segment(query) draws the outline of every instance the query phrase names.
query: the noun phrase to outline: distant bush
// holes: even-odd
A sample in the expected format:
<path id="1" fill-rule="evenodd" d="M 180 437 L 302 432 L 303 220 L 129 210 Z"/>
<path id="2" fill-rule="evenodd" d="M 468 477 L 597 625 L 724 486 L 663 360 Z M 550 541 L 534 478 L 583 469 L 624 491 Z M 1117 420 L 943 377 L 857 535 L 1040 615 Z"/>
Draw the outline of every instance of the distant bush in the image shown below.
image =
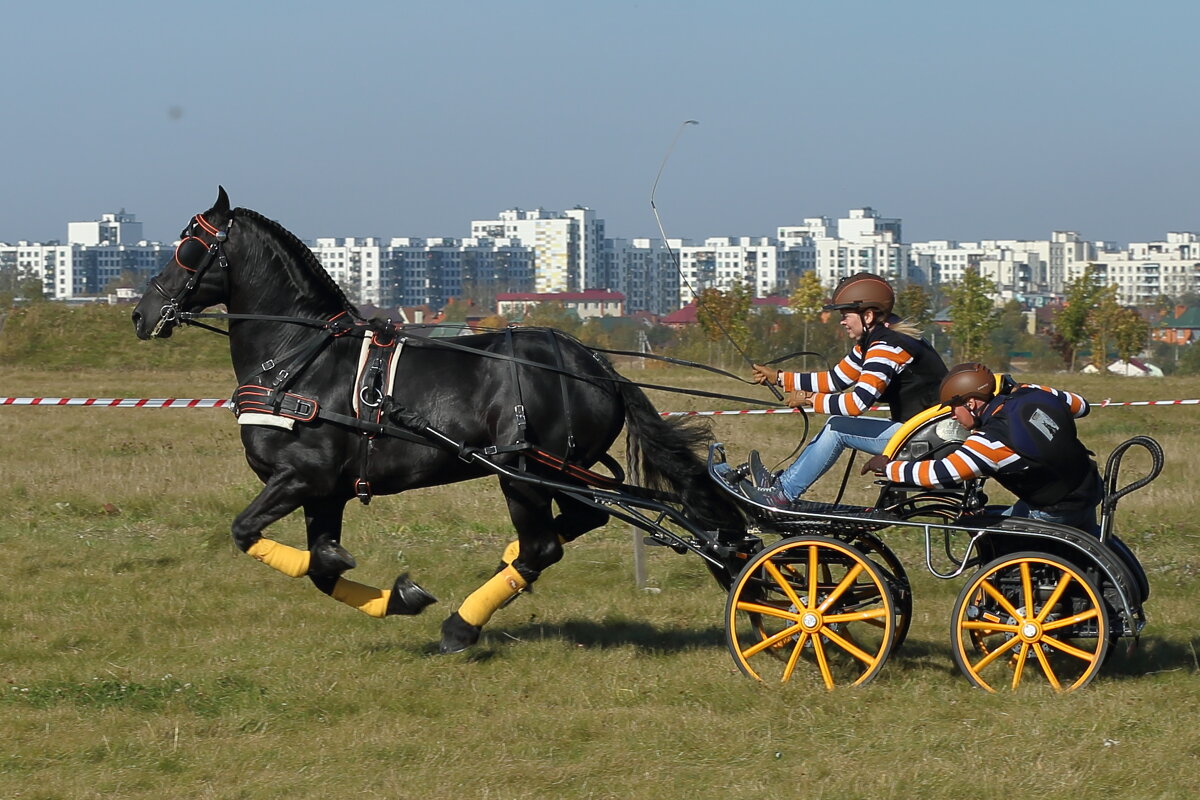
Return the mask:
<path id="1" fill-rule="evenodd" d="M 229 368 L 228 342 L 224 337 L 200 330 L 177 329 L 173 337 L 165 340 L 140 341 L 136 338 L 130 318 L 132 306 L 99 304 L 72 306 L 54 302 L 41 302 L 7 310 L 0 324 L 0 365 L 66 369 L 79 368 L 169 369 L 186 368 Z"/>

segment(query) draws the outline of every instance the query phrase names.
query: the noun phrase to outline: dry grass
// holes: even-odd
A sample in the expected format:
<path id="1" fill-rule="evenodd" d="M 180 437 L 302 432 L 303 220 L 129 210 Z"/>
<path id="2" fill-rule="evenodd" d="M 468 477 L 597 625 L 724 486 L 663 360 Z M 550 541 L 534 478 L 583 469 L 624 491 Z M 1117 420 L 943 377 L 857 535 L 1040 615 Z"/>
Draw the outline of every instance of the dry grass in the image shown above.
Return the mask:
<path id="1" fill-rule="evenodd" d="M 783 687 L 756 686 L 738 673 L 725 650 L 720 620 L 724 597 L 698 560 L 655 549 L 649 554 L 652 594 L 632 586 L 629 531 L 617 524 L 578 541 L 532 593 L 498 614 L 474 652 L 452 658 L 434 655 L 440 619 L 488 574 L 510 532 L 491 481 L 422 491 L 350 509 L 345 539 L 360 561 L 356 579 L 382 585 L 406 569 L 443 600 L 424 617 L 372 621 L 237 554 L 228 542 L 228 523 L 258 489 L 243 461 L 232 418 L 226 411 L 0 408 L 0 496 L 3 506 L 0 618 L 4 679 L 0 707 L 7 746 L 0 755 L 0 796 L 30 798 L 220 798 L 375 797 L 566 798 L 803 796 L 812 798 L 1080 796 L 1191 797 L 1200 777 L 1193 708 L 1200 674 L 1195 626 L 1199 556 L 1192 487 L 1200 434 L 1195 407 L 1097 410 L 1083 425 L 1084 438 L 1102 455 L 1133 433 L 1151 433 L 1167 447 L 1164 477 L 1122 504 L 1118 526 L 1151 575 L 1150 623 L 1135 653 L 1118 653 L 1091 687 L 1063 697 L 1039 690 L 993 696 L 971 689 L 953 666 L 948 644 L 949 608 L 961 584 L 925 576 L 918 541 L 890 538 L 916 580 L 913 631 L 870 686 L 826 693 L 807 676 Z M 4 395 L 226 396 L 232 387 L 227 373 L 45 373 L 0 369 Z M 794 445 L 797 418 L 760 416 L 716 419 L 715 432 L 737 458 L 754 446 L 782 459 Z M 1114 400 L 1198 396 L 1200 381 L 1126 382 L 1068 376 L 1068 387 Z M 714 408 L 716 403 L 673 396 L 655 397 L 661 408 Z M 303 540 L 300 521 L 289 518 L 272 534 L 293 544 Z M 688 377 L 647 369 L 650 382 L 682 384 Z M 703 380 L 695 385 L 737 393 L 762 391 Z M 870 482 L 856 478 L 852 492 L 867 497 Z"/>

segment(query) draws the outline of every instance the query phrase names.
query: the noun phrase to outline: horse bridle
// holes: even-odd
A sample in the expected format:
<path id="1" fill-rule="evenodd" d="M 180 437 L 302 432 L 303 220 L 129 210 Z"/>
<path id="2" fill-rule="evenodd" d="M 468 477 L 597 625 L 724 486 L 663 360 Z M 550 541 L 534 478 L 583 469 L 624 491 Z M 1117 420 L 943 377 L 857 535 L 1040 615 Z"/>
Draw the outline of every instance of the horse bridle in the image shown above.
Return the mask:
<path id="1" fill-rule="evenodd" d="M 173 295 L 164 290 L 156 275 L 150 278 L 149 285 L 167 301 L 160 310 L 160 317 L 151 333 L 151 338 L 156 338 L 165 325 L 179 319 L 181 306 L 197 288 L 200 282 L 213 263 L 218 263 L 223 270 L 227 270 L 228 264 L 223 247 L 234 219 L 232 215 L 224 228 L 218 228 L 207 221 L 202 214 L 196 214 L 191 221 L 181 232 L 181 239 L 175 250 L 174 261 L 191 275 L 185 285 Z M 199 237 L 200 232 L 213 238 L 210 244 Z"/>

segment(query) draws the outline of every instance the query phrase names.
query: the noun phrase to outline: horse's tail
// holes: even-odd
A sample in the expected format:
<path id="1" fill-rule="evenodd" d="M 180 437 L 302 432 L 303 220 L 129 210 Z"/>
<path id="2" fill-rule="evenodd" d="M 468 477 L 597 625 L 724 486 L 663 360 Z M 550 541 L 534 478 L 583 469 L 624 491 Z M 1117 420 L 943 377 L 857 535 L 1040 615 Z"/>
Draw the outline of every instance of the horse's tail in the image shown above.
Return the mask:
<path id="1" fill-rule="evenodd" d="M 664 419 L 639 387 L 625 379 L 616 382 L 625 406 L 628 467 L 631 481 L 649 488 L 672 492 L 680 497 L 689 518 L 709 530 L 744 532 L 745 518 L 737 505 L 723 492 L 713 485 L 708 473 L 706 461 L 699 455 L 712 439 L 709 420 L 698 417 L 677 417 Z"/>

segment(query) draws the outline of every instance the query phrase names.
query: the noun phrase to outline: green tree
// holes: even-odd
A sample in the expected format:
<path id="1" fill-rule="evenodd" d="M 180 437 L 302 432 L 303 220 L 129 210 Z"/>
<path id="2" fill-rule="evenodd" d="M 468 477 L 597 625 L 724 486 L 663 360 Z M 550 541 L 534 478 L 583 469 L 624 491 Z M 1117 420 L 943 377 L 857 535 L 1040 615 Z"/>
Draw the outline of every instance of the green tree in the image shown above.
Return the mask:
<path id="1" fill-rule="evenodd" d="M 803 273 L 800 277 L 796 288 L 789 297 L 788 304 L 799 318 L 803 326 L 802 345 L 802 350 L 809 351 L 809 337 L 810 325 L 818 321 L 828 292 L 820 282 L 815 270 L 810 270 Z"/>
<path id="2" fill-rule="evenodd" d="M 1068 283 L 1065 290 L 1064 305 L 1056 314 L 1054 320 L 1055 333 L 1070 354 L 1069 369 L 1074 372 L 1079 348 L 1090 339 L 1087 320 L 1090 312 L 1097 301 L 1101 287 L 1095 282 L 1093 266 L 1089 264 L 1081 274 Z"/>
<path id="3" fill-rule="evenodd" d="M 474 327 L 478 330 L 497 330 L 508 326 L 509 322 L 506 318 L 498 314 L 491 314 L 479 320 Z"/>
<path id="4" fill-rule="evenodd" d="M 894 313 L 902 319 L 907 320 L 920 330 L 925 330 L 931 323 L 934 315 L 931 296 L 923 285 L 916 283 L 906 283 L 897 294 Z"/>
<path id="5" fill-rule="evenodd" d="M 470 310 L 468 302 L 458 298 L 451 298 L 442 309 L 443 318 L 442 322 L 450 324 L 457 323 L 465 323 Z"/>
<path id="6" fill-rule="evenodd" d="M 707 339 L 714 342 L 726 339 L 731 339 L 739 349 L 744 349 L 749 339 L 749 330 L 748 321 L 752 300 L 749 289 L 743 284 L 738 284 L 726 293 L 712 287 L 702 290 L 697 300 L 697 319 Z"/>
<path id="7" fill-rule="evenodd" d="M 1134 309 L 1127 307 L 1120 309 L 1113 330 L 1113 337 L 1119 358 L 1127 362 L 1145 348 L 1150 334 L 1150 327 L 1145 318 Z"/>
<path id="8" fill-rule="evenodd" d="M 958 361 L 979 361 L 985 358 L 990 336 L 997 324 L 997 317 L 991 296 L 995 289 L 994 283 L 980 275 L 977 267 L 968 267 L 964 272 L 962 281 L 949 286 L 945 289 L 949 300 L 949 311 L 951 322 L 949 333 Z"/>
<path id="9" fill-rule="evenodd" d="M 567 309 L 562 302 L 543 302 L 532 306 L 528 310 L 523 321 L 523 325 L 555 328 L 563 331 L 573 336 L 577 336 L 581 327 L 581 321 L 577 313 L 572 309 Z"/>
<path id="10" fill-rule="evenodd" d="M 995 315 L 996 325 L 990 336 L 991 354 L 987 362 L 1002 370 L 1010 369 L 1011 352 L 1032 352 L 1033 348 L 1030 335 L 1025 328 L 1026 323 L 1025 314 L 1019 302 L 1010 299 Z"/>
<path id="11" fill-rule="evenodd" d="M 1091 345 L 1093 362 L 1098 369 L 1103 369 L 1107 363 L 1109 344 L 1115 340 L 1115 332 L 1120 320 L 1122 309 L 1117 299 L 1117 285 L 1099 287 L 1094 296 L 1094 301 L 1085 318 L 1084 327 L 1085 334 Z"/>
<path id="12" fill-rule="evenodd" d="M 801 319 L 812 322 L 818 319 L 829 293 L 820 281 L 814 269 L 803 273 L 799 279 L 796 287 L 789 297 L 788 305 Z"/>

